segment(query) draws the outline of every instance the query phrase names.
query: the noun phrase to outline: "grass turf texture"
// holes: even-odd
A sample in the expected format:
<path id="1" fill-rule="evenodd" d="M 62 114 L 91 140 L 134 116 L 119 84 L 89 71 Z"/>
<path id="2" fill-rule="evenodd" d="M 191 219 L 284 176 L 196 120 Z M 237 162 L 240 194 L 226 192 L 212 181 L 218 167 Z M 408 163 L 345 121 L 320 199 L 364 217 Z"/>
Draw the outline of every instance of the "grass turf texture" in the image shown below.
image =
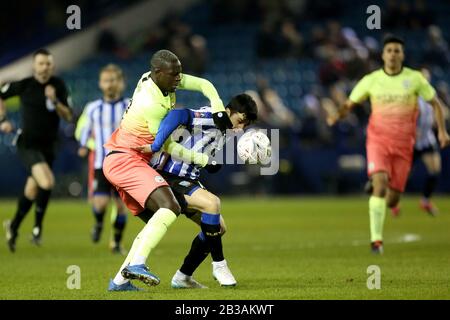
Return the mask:
<path id="1" fill-rule="evenodd" d="M 233 289 L 220 288 L 212 278 L 210 257 L 203 263 L 194 275 L 196 279 L 210 288 L 205 290 L 177 290 L 169 288 L 171 277 L 180 265 L 199 229 L 183 216 L 173 225 L 148 261 L 151 270 L 161 278 L 161 284 L 138 293 L 110 293 L 106 291 L 109 279 L 114 276 L 124 257 L 112 255 L 107 249 L 111 226 L 106 226 L 100 244 L 92 245 L 89 235 L 93 222 L 89 205 L 82 201 L 68 201 L 56 200 L 51 202 L 44 226 L 43 246 L 38 249 L 29 243 L 34 212 L 30 212 L 21 228 L 15 255 L 8 252 L 3 240 L 0 249 L 0 299 L 221 299 L 450 299 L 450 199 L 442 197 L 434 200 L 442 212 L 437 218 L 429 217 L 418 208 L 418 198 L 405 197 L 402 202 L 402 212 L 400 218 L 393 218 L 387 212 L 385 228 L 385 255 L 375 257 L 369 252 L 367 197 L 324 198 L 300 198 L 245 199 L 223 199 L 223 212 L 229 230 L 224 239 L 225 255 L 239 285 Z M 381 268 L 381 290 L 367 290 L 367 267 L 376 264 Z M 65 286 L 69 275 L 66 271 L 71 264 L 81 267 L 81 290 L 70 290 Z M 138 219 L 130 216 L 125 236 L 125 243 L 128 249 L 143 223 Z M 0 219 L 10 218 L 16 202 L 2 200 L 0 204 Z"/>

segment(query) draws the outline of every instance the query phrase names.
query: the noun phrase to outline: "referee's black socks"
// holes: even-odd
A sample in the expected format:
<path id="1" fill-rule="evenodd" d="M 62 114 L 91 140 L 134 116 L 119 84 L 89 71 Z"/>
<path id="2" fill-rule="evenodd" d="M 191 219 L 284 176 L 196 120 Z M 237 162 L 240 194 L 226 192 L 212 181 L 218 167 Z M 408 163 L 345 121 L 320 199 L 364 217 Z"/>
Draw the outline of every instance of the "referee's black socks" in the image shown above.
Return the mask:
<path id="1" fill-rule="evenodd" d="M 39 187 L 36 199 L 35 216 L 35 227 L 42 228 L 42 223 L 48 204 L 52 190 L 46 190 Z"/>
<path id="2" fill-rule="evenodd" d="M 18 204 L 16 213 L 11 223 L 11 229 L 13 233 L 17 233 L 19 227 L 24 218 L 29 211 L 33 203 L 33 201 L 28 199 L 24 194 L 22 194 L 18 201 Z"/>

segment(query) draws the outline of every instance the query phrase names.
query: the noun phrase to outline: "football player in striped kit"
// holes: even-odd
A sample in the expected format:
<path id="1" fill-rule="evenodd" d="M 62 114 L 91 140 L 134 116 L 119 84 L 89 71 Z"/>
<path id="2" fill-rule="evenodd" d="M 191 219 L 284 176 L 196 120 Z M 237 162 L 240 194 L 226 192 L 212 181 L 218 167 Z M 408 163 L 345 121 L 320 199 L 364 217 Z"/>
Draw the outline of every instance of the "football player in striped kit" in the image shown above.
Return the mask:
<path id="1" fill-rule="evenodd" d="M 129 99 L 122 97 L 124 86 L 123 72 L 117 65 L 109 64 L 102 68 L 99 74 L 99 86 L 103 94 L 102 98 L 92 101 L 87 104 L 79 121 L 77 130 L 79 137 L 80 147 L 78 152 L 80 157 L 85 157 L 89 154 L 89 149 L 92 149 L 93 159 L 92 168 L 94 172 L 93 176 L 94 178 L 89 188 L 92 193 L 92 201 L 93 212 L 95 219 L 95 224 L 92 230 L 91 236 L 94 243 L 99 242 L 103 227 L 103 222 L 106 210 L 111 199 L 114 198 L 113 212 L 117 210 L 117 214 L 113 215 L 113 225 L 114 233 L 110 243 L 110 247 L 113 253 L 118 253 L 125 254 L 125 251 L 121 245 L 121 242 L 127 218 L 127 210 L 114 188 L 105 177 L 102 170 L 103 162 L 107 152 L 103 145 L 110 137 L 112 133 L 119 125 L 123 114 L 129 103 Z"/>
<path id="2" fill-rule="evenodd" d="M 416 140 L 414 148 L 414 161 L 421 160 L 426 167 L 427 175 L 425 183 L 423 187 L 422 196 L 420 206 L 422 209 L 432 216 L 435 216 L 438 212 L 438 210 L 431 201 L 432 194 L 437 184 L 439 176 L 441 172 L 441 157 L 438 142 L 434 133 L 435 121 L 433 109 L 427 102 L 420 98 L 418 99 L 419 113 L 416 130 Z M 427 80 L 430 81 L 431 76 L 429 71 L 426 69 L 421 69 L 422 73 Z"/>
<path id="3" fill-rule="evenodd" d="M 184 214 L 200 226 L 201 231 L 193 240 L 191 248 L 182 265 L 172 278 L 171 284 L 173 288 L 205 288 L 198 282 L 191 275 L 210 253 L 212 260 L 212 274 L 221 286 L 235 286 L 237 282 L 232 274 L 224 257 L 221 238 L 226 230 L 225 222 L 220 213 L 221 209 L 219 197 L 207 190 L 199 180 L 202 171 L 202 167 L 191 162 L 186 162 L 166 152 L 159 152 L 154 154 L 151 160 L 152 167 L 156 169 L 169 184 L 181 207 Z M 182 144 L 187 149 L 214 154 L 223 147 L 225 140 L 223 134 L 214 124 L 211 107 L 204 107 L 198 110 L 190 109 L 179 109 L 171 111 L 162 122 L 159 129 L 154 142 L 151 146 L 142 146 L 142 152 L 157 152 L 162 148 L 164 142 L 171 139 L 170 134 L 181 125 L 190 133 L 184 137 Z M 226 111 L 233 125 L 232 130 L 241 130 L 257 120 L 257 107 L 253 99 L 248 94 L 240 94 L 233 97 L 226 107 Z M 209 166 L 205 169 L 212 174 L 220 169 L 220 163 L 213 166 Z M 146 213 L 138 216 L 145 221 L 152 216 L 145 216 Z"/>

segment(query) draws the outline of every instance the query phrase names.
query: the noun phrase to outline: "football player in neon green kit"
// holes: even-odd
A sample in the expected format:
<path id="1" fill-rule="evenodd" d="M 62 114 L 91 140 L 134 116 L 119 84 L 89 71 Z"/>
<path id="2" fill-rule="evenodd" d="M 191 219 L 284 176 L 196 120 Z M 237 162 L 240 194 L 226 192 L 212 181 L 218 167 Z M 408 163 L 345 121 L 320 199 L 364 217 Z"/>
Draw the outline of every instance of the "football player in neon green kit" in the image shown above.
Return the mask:
<path id="1" fill-rule="evenodd" d="M 225 110 L 223 103 L 214 87 L 209 81 L 182 73 L 181 64 L 177 56 L 167 50 L 160 50 L 153 55 L 151 61 L 151 71 L 143 74 L 137 85 L 130 103 L 123 117 L 119 128 L 115 130 L 108 142 L 104 146 L 110 151 L 103 162 L 103 170 L 106 177 L 117 189 L 122 199 L 133 215 L 138 216 L 149 211 L 153 213 L 151 218 L 136 238 L 127 257 L 115 278 L 110 283 L 109 291 L 138 290 L 127 280 L 136 279 L 140 280 L 149 285 L 157 285 L 160 281 L 158 277 L 150 272 L 145 263 L 151 251 L 155 248 L 166 232 L 169 226 L 175 221 L 181 210 L 176 198 L 167 183 L 149 164 L 152 153 L 142 153 L 138 148 L 152 143 L 162 120 L 175 105 L 175 90 L 182 89 L 197 91 L 201 92 L 210 100 L 214 122 L 219 129 L 224 130 L 233 126 Z M 174 154 L 184 161 L 197 164 L 203 167 L 214 165 L 208 163 L 209 159 L 208 155 L 189 150 L 171 139 L 164 144 L 163 149 L 170 154 Z"/>
<path id="2" fill-rule="evenodd" d="M 416 133 L 416 123 L 418 112 L 418 99 L 419 95 L 433 107 L 438 129 L 438 138 L 442 149 L 450 144 L 450 139 L 445 127 L 441 102 L 438 98 L 434 89 L 420 72 L 403 66 L 404 56 L 404 42 L 393 35 L 385 37 L 382 56 L 384 67 L 367 75 L 357 83 L 346 103 L 339 108 L 335 114 L 329 114 L 328 123 L 332 125 L 347 115 L 352 108 L 370 98 L 372 112 L 370 118 L 367 130 L 366 148 L 367 152 L 367 170 L 373 185 L 372 195 L 369 200 L 369 206 L 371 245 L 372 253 L 379 254 L 383 253 L 383 229 L 386 207 L 393 208 L 397 206 L 406 183 L 411 166 Z"/>

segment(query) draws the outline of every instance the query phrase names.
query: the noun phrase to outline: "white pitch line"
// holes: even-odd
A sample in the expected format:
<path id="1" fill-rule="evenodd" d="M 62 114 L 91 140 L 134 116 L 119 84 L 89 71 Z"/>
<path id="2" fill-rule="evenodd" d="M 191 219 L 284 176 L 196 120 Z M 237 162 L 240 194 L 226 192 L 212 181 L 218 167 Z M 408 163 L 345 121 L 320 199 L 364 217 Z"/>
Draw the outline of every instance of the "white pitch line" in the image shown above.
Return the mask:
<path id="1" fill-rule="evenodd" d="M 368 240 L 354 240 L 350 242 L 339 241 L 338 243 L 328 242 L 307 242 L 303 243 L 291 244 L 285 243 L 281 245 L 267 245 L 269 246 L 258 245 L 252 246 L 251 249 L 255 251 L 263 251 L 276 249 L 279 250 L 289 250 L 310 249 L 318 247 L 331 247 L 336 246 L 340 247 L 353 246 L 365 246 L 368 244 Z M 386 242 L 389 243 L 406 243 L 417 242 L 422 240 L 421 236 L 417 234 L 411 234 L 407 233 Z"/>

